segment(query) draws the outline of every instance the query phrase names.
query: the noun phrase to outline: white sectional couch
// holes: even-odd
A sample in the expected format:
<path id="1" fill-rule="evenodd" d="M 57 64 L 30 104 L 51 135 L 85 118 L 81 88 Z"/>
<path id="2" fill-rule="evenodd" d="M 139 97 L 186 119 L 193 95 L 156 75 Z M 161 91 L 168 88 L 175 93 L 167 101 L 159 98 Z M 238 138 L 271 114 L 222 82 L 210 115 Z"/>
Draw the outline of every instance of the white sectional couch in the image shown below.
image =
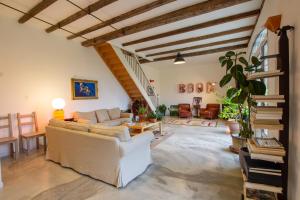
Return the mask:
<path id="1" fill-rule="evenodd" d="M 152 162 L 150 147 L 150 144 L 154 137 L 151 132 L 147 132 L 131 137 L 130 136 L 128 128 L 123 126 L 110 127 L 99 124 L 94 125 L 74 122 L 67 122 L 51 119 L 46 129 L 46 134 L 48 141 L 48 145 L 46 159 L 59 163 L 65 167 L 69 167 L 81 173 L 103 181 L 116 186 L 117 187 L 124 187 L 132 180 L 139 175 L 143 173 Z"/>
<path id="2" fill-rule="evenodd" d="M 113 108 L 111 109 L 101 109 L 93 111 L 87 112 L 75 112 L 74 115 L 74 119 L 79 122 L 84 123 L 94 124 L 98 124 L 110 126 L 118 126 L 124 123 L 125 122 L 131 122 L 133 117 L 132 113 L 122 113 L 120 109 L 118 108 Z"/>

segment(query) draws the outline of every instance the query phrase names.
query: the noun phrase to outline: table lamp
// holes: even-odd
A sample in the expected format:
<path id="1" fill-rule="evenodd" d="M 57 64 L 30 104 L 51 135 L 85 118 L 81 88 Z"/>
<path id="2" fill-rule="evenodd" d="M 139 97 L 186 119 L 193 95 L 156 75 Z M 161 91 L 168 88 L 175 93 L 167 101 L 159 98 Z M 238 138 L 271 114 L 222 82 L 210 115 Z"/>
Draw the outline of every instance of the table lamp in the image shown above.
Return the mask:
<path id="1" fill-rule="evenodd" d="M 52 107 L 56 110 L 53 113 L 53 118 L 55 119 L 64 120 L 64 112 L 63 108 L 65 107 L 65 103 L 64 99 L 60 98 L 57 98 L 53 100 L 52 103 Z"/>

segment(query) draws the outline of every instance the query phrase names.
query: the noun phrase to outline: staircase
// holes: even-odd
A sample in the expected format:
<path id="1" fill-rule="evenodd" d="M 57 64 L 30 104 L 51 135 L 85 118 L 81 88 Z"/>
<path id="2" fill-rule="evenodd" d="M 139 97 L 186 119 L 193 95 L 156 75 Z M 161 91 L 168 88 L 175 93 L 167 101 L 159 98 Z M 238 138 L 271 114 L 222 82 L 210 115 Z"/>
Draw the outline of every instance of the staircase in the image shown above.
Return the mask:
<path id="1" fill-rule="evenodd" d="M 152 111 L 155 111 L 157 104 L 157 96 L 154 91 L 154 90 L 141 67 L 140 63 L 135 55 L 129 52 L 114 46 L 108 43 L 107 43 L 94 47 L 98 53 L 102 58 L 108 67 L 125 90 L 132 101 L 144 99 L 148 103 L 149 107 Z"/>

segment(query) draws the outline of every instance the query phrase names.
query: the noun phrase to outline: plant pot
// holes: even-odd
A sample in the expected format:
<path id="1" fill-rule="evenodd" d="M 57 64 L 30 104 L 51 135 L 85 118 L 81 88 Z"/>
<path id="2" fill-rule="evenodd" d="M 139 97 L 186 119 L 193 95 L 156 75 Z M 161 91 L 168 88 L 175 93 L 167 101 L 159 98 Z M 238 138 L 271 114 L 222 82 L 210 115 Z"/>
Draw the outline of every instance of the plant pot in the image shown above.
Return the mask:
<path id="1" fill-rule="evenodd" d="M 146 119 L 146 115 L 144 114 L 140 114 L 138 115 L 139 117 L 139 122 L 144 122 Z"/>
<path id="2" fill-rule="evenodd" d="M 236 120 L 230 119 L 226 121 L 228 122 L 226 123 L 229 129 L 229 133 L 231 134 L 238 133 L 240 129 L 240 125 L 239 124 Z"/>
<path id="3" fill-rule="evenodd" d="M 153 123 L 157 122 L 157 119 L 155 118 L 149 118 L 149 120 L 148 118 L 149 122 Z"/>
<path id="4" fill-rule="evenodd" d="M 231 134 L 232 141 L 232 145 L 229 147 L 231 151 L 235 153 L 239 153 L 239 152 L 242 147 L 246 147 L 247 141 L 247 139 L 242 137 L 240 137 L 238 133 L 234 133 L 236 134 Z"/>

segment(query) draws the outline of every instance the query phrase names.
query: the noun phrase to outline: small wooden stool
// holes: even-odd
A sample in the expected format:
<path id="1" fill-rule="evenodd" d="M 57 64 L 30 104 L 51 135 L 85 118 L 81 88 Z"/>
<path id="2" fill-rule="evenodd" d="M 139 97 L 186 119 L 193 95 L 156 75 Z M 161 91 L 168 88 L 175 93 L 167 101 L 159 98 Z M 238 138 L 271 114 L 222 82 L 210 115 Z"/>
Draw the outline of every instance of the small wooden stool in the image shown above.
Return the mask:
<path id="1" fill-rule="evenodd" d="M 46 142 L 46 136 L 44 131 L 39 131 L 38 126 L 37 120 L 37 116 L 35 112 L 34 112 L 30 114 L 21 115 L 20 113 L 17 113 L 18 126 L 20 138 L 20 147 L 24 152 L 23 143 L 23 139 L 24 139 L 26 143 L 27 153 L 28 156 L 29 152 L 29 140 L 35 138 L 36 140 L 36 145 L 38 150 L 39 148 L 39 137 L 43 137 L 44 143 L 44 150 L 46 153 L 46 147 L 47 149 Z M 22 127 L 24 126 L 32 126 L 32 131 L 27 133 L 23 133 Z M 20 120 L 25 118 L 31 118 L 31 121 L 27 122 L 23 122 Z"/>

